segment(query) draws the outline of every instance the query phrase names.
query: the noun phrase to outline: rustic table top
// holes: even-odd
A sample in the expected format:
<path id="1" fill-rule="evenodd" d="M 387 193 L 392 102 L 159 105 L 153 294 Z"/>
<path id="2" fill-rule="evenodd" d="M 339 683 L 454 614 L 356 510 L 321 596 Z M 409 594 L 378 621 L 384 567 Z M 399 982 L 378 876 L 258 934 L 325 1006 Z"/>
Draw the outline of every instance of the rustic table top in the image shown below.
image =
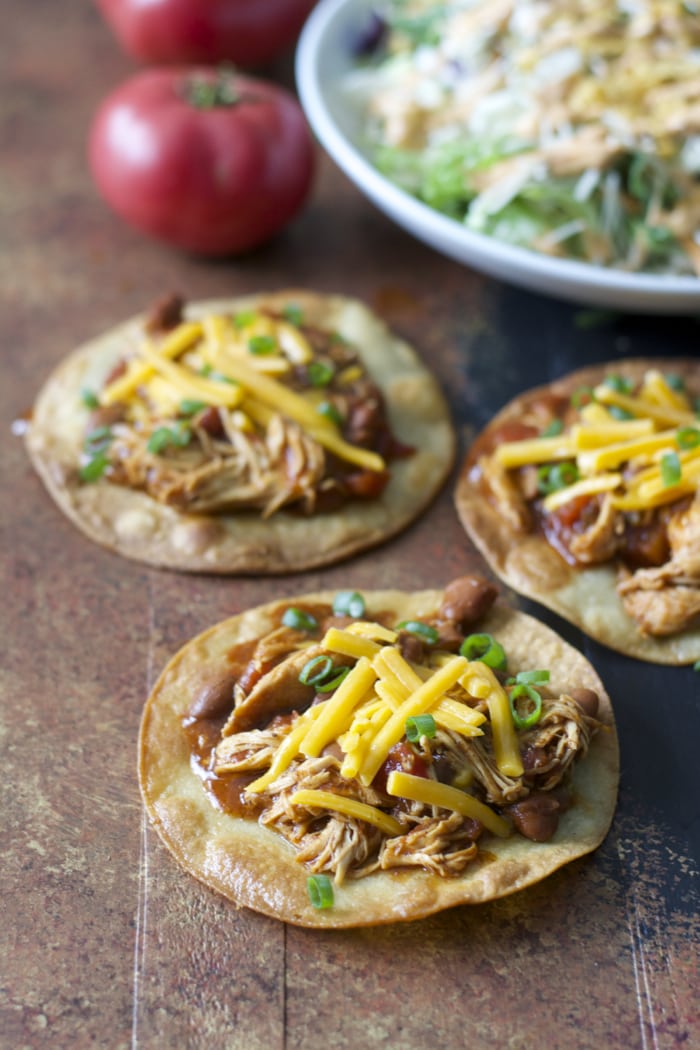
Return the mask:
<path id="1" fill-rule="evenodd" d="M 427 514 L 401 538 L 327 571 L 270 579 L 207 578 L 163 572 L 121 559 L 85 539 L 55 508 L 32 469 L 11 424 L 25 414 L 48 371 L 78 343 L 139 311 L 165 291 L 185 290 L 193 299 L 298 286 L 359 296 L 418 348 L 445 388 L 464 449 L 469 437 L 514 393 L 582 365 L 634 355 L 696 355 L 699 319 L 612 317 L 593 327 L 581 309 L 512 289 L 442 258 L 392 226 L 321 156 L 315 191 L 307 209 L 274 243 L 244 259 L 215 263 L 194 260 L 140 237 L 112 215 L 96 195 L 84 157 L 91 116 L 105 93 L 132 70 L 88 0 L 5 0 L 0 71 L 0 299 L 2 303 L 2 629 L 3 798 L 0 1044 L 4 1047 L 223 1047 L 248 1050 L 294 1047 L 553 1047 L 664 1048 L 700 1044 L 699 979 L 697 740 L 700 734 L 697 672 L 648 666 L 613 654 L 526 601 L 514 601 L 554 625 L 593 661 L 614 700 L 621 740 L 622 772 L 618 813 L 603 847 L 532 889 L 487 906 L 457 909 L 420 922 L 370 930 L 317 932 L 295 928 L 234 907 L 179 870 L 142 815 L 135 770 L 136 741 L 142 705 L 161 666 L 191 636 L 214 622 L 264 600 L 325 587 L 440 586 L 457 574 L 483 565 L 458 523 L 452 501 L 454 475 Z"/>

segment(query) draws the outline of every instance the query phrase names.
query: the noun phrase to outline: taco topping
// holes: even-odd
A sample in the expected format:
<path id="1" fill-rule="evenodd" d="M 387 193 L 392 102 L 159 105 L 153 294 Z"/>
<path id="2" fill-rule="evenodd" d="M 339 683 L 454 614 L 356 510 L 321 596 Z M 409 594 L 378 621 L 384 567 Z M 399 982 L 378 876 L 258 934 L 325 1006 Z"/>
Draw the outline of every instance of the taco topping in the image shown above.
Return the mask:
<path id="1" fill-rule="evenodd" d="M 413 451 L 392 438 L 381 392 L 366 371 L 356 351 L 341 336 L 305 322 L 302 312 L 291 303 L 282 311 L 260 308 L 231 315 L 209 314 L 198 320 L 184 320 L 180 300 L 165 300 L 152 311 L 139 344 L 125 347 L 124 357 L 106 378 L 101 390 L 82 391 L 82 403 L 91 405 L 79 476 L 85 485 L 100 479 L 146 492 L 154 499 L 183 512 L 216 514 L 243 508 L 257 509 L 265 519 L 281 508 L 292 506 L 308 514 L 332 510 L 351 499 L 374 499 L 382 493 L 389 479 L 388 463 Z"/>
<path id="2" fill-rule="evenodd" d="M 457 875 L 479 857 L 478 840 L 487 835 L 506 837 L 515 831 L 534 841 L 547 841 L 556 831 L 559 815 L 571 804 L 566 779 L 574 761 L 584 756 L 597 728 L 598 695 L 574 682 L 565 691 L 550 688 L 550 669 L 508 667 L 508 654 L 491 635 L 473 631 L 495 600 L 496 588 L 478 577 L 464 577 L 450 584 L 434 614 L 402 623 L 387 609 L 367 617 L 364 598 L 358 592 L 339 592 L 334 603 L 291 607 L 267 635 L 238 644 L 228 656 L 228 670 L 217 680 L 204 682 L 183 721 L 195 768 L 213 805 L 236 816 L 256 820 L 288 841 L 311 874 L 308 890 L 314 908 L 332 907 L 333 891 L 329 876 L 338 884 L 376 871 L 407 867 L 422 868 L 445 877 Z M 483 659 L 496 652 L 496 663 Z"/>
<path id="3" fill-rule="evenodd" d="M 613 562 L 618 568 L 617 590 L 624 608 L 643 634 L 665 636 L 682 631 L 700 616 L 700 421 L 697 402 L 677 377 L 649 368 L 637 385 L 622 375 L 610 374 L 593 389 L 577 390 L 570 400 L 546 397 L 533 404 L 521 420 L 518 434 L 490 432 L 488 447 L 480 449 L 471 476 L 517 533 L 538 531 L 569 564 L 578 568 Z"/>

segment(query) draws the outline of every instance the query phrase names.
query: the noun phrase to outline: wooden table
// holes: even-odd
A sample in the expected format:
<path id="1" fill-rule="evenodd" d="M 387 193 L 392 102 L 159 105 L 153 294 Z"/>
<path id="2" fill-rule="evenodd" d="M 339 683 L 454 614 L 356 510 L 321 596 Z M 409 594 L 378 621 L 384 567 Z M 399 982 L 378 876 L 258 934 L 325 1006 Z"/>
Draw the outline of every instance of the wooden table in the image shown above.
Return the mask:
<path id="1" fill-rule="evenodd" d="M 27 411 L 48 370 L 79 342 L 144 308 L 165 290 L 203 298 L 297 285 L 360 296 L 416 345 L 444 384 L 463 444 L 516 391 L 587 363 L 634 354 L 695 354 L 699 320 L 614 318 L 591 328 L 591 314 L 481 278 L 421 246 L 381 217 L 323 156 L 313 199 L 301 217 L 274 243 L 245 259 L 216 263 L 193 260 L 142 238 L 111 215 L 95 193 L 84 158 L 87 127 L 102 96 L 132 70 L 87 0 L 5 0 L 2 32 L 0 127 L 2 145 L 0 275 L 3 326 L 2 439 L 3 834 L 0 1029 L 1 1047 L 261 1048 L 508 1048 L 555 1047 L 655 1048 L 699 1045 L 698 976 L 698 673 L 651 667 L 614 655 L 527 602 L 518 603 L 556 625 L 595 662 L 615 702 L 622 745 L 622 787 L 615 824 L 602 849 L 530 890 L 484 907 L 459 909 L 421 922 L 361 931 L 316 932 L 299 929 L 233 907 L 181 872 L 143 820 L 135 773 L 136 739 L 142 705 L 161 666 L 187 638 L 219 619 L 266 599 L 317 587 L 435 586 L 482 564 L 457 522 L 452 503 L 454 476 L 424 518 L 395 542 L 327 571 L 274 579 L 215 579 L 161 572 L 125 561 L 84 539 L 51 504 L 10 425 Z"/>

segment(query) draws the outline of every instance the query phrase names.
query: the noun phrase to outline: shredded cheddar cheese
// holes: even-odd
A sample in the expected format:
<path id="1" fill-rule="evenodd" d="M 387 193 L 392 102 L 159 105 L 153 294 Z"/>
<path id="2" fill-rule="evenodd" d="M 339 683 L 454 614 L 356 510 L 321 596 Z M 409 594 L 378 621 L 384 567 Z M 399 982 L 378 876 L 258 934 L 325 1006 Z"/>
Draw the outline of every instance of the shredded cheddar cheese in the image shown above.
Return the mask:
<path id="1" fill-rule="evenodd" d="M 391 837 L 402 834 L 404 829 L 400 823 L 390 815 L 375 807 L 351 798 L 326 791 L 302 788 L 296 791 L 291 798 L 293 804 L 316 807 L 341 813 L 364 821 L 377 827 L 387 835 Z"/>

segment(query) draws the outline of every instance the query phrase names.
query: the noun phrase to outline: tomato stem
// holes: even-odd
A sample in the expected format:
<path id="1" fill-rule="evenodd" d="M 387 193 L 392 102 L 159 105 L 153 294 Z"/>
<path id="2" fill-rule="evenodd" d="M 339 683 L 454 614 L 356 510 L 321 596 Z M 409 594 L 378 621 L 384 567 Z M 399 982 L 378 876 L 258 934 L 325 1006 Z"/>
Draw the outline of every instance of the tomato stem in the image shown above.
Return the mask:
<path id="1" fill-rule="evenodd" d="M 218 69 L 213 76 L 208 73 L 198 73 L 186 78 L 184 85 L 184 97 L 195 109 L 208 109 L 234 106 L 241 101 L 236 87 L 234 71 L 230 66 L 225 66 Z"/>

